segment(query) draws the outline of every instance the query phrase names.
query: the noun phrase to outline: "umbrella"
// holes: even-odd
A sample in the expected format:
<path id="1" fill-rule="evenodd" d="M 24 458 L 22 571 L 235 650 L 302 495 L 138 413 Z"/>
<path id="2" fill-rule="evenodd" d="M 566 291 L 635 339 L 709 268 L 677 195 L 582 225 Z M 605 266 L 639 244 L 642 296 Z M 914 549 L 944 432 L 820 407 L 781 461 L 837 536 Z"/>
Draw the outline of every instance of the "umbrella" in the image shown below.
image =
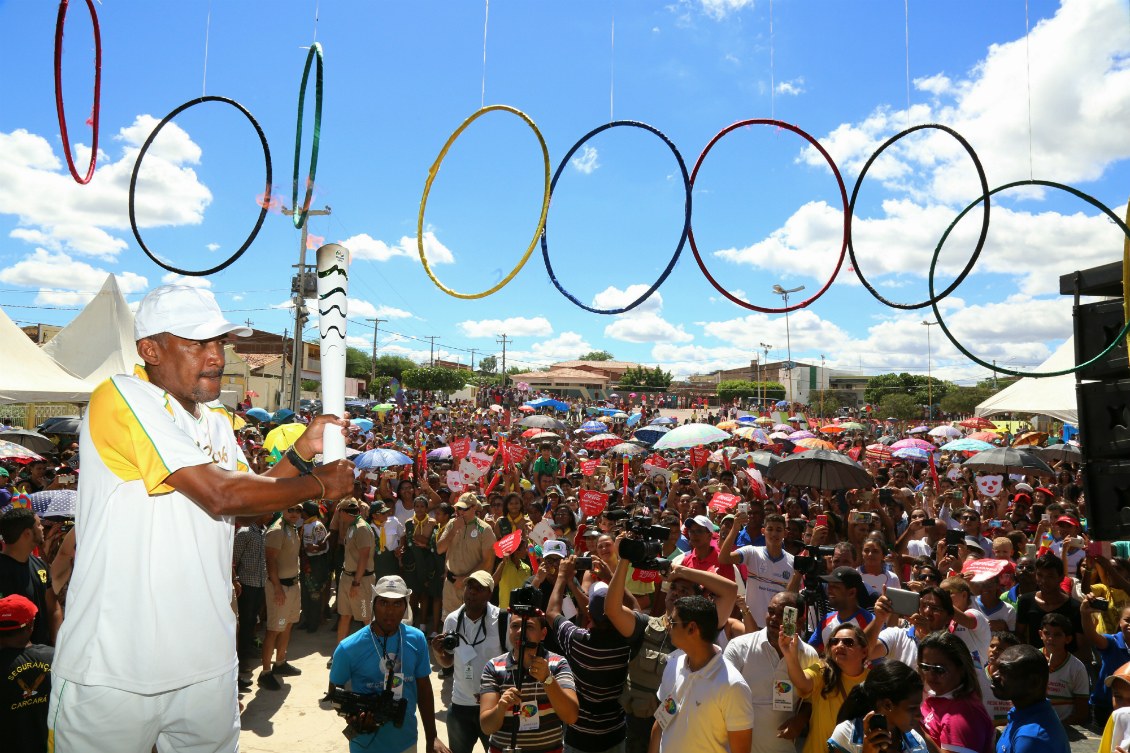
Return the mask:
<path id="1" fill-rule="evenodd" d="M 1031 475 L 1054 477 L 1055 473 L 1048 465 L 1033 452 L 1018 448 L 1006 447 L 996 447 L 992 449 L 983 451 L 964 462 L 963 467 L 970 467 L 976 470 L 1005 474 L 1014 473 L 1020 473 Z"/>
<path id="2" fill-rule="evenodd" d="M 1068 444 L 1062 444 L 1051 447 L 1036 448 L 1040 458 L 1046 461 L 1061 461 L 1078 464 L 1082 462 L 1080 448 L 1076 446 Z"/>
<path id="3" fill-rule="evenodd" d="M 649 426 L 640 429 L 635 432 L 633 436 L 638 439 L 650 444 L 660 440 L 658 439 L 670 431 L 663 426 Z"/>
<path id="4" fill-rule="evenodd" d="M 304 432 L 306 427 L 304 425 L 291 423 L 279 426 L 269 432 L 264 439 L 263 448 L 269 452 L 273 462 L 278 462 L 284 454 Z"/>
<path id="5" fill-rule="evenodd" d="M 628 414 L 621 411 L 612 415 L 612 418 L 618 420 L 623 420 L 629 418 Z"/>
<path id="6" fill-rule="evenodd" d="M 609 398 L 610 399 L 618 399 L 620 396 L 616 393 L 612 393 L 608 396 Z"/>
<path id="7" fill-rule="evenodd" d="M 782 400 L 776 402 L 775 407 L 781 409 L 788 407 L 789 404 L 788 401 Z"/>
<path id="8" fill-rule="evenodd" d="M 584 442 L 584 446 L 589 450 L 602 451 L 609 449 L 623 442 L 623 439 L 613 434 L 598 434 Z"/>
<path id="9" fill-rule="evenodd" d="M 929 427 L 924 425 L 920 425 L 912 428 L 907 432 L 910 434 L 926 433 L 929 431 Z"/>
<path id="10" fill-rule="evenodd" d="M 755 451 L 746 455 L 747 462 L 755 467 L 763 473 L 768 473 L 770 469 L 781 461 L 781 458 L 767 451 Z"/>
<path id="11" fill-rule="evenodd" d="M 429 451 L 426 456 L 428 460 L 448 460 L 452 458 L 451 447 L 445 446 Z"/>
<path id="12" fill-rule="evenodd" d="M 392 466 L 411 465 L 413 461 L 410 457 L 398 451 L 382 448 L 377 448 L 366 451 L 354 457 L 355 470 L 359 471 L 370 468 L 379 468 Z"/>
<path id="13" fill-rule="evenodd" d="M 790 433 L 796 430 L 787 424 L 783 423 L 777 423 L 772 426 L 772 430 L 775 432 L 783 432 Z"/>
<path id="14" fill-rule="evenodd" d="M 925 462 L 935 453 L 916 447 L 904 447 L 892 451 L 892 456 L 896 458 L 910 460 Z"/>
<path id="15" fill-rule="evenodd" d="M 789 439 L 789 432 L 776 431 L 768 435 L 768 438 L 776 440 L 785 439 Z"/>
<path id="16" fill-rule="evenodd" d="M 517 390 L 525 392 L 525 391 L 529 391 L 530 387 L 528 383 L 524 382 L 519 382 L 514 386 Z"/>
<path id="17" fill-rule="evenodd" d="M 64 434 L 77 435 L 80 429 L 81 419 L 76 416 L 58 416 L 47 419 L 36 428 L 40 433 L 47 434 Z"/>
<path id="18" fill-rule="evenodd" d="M 550 416 L 542 415 L 529 415 L 522 418 L 518 423 L 523 426 L 555 431 L 567 431 L 567 425 L 563 422 Z"/>
<path id="19" fill-rule="evenodd" d="M 795 440 L 795 444 L 799 447 L 809 450 L 821 449 L 828 450 L 834 450 L 835 446 L 828 441 L 812 437 Z M 792 442 L 795 434 L 789 437 Z"/>
<path id="20" fill-rule="evenodd" d="M 371 430 L 373 426 L 373 422 L 371 420 L 362 418 L 350 419 L 351 424 L 359 427 L 363 431 L 367 432 Z"/>
<path id="21" fill-rule="evenodd" d="M 968 438 L 990 443 L 995 443 L 1000 441 L 1001 439 L 1000 435 L 994 432 L 986 431 L 981 431 L 979 432 L 975 432 L 969 435 Z"/>
<path id="22" fill-rule="evenodd" d="M 647 448 L 639 445 L 626 442 L 622 442 L 613 446 L 608 450 L 608 454 L 624 456 L 631 456 L 645 454 L 649 452 Z"/>
<path id="23" fill-rule="evenodd" d="M 790 415 L 786 420 L 790 422 L 800 422 L 804 420 L 800 417 L 795 415 Z"/>
<path id="24" fill-rule="evenodd" d="M 881 443 L 876 443 L 866 447 L 865 454 L 868 459 L 879 461 L 890 460 L 892 453 L 889 447 Z"/>
<path id="25" fill-rule="evenodd" d="M 555 433 L 547 431 L 538 430 L 528 438 L 532 439 L 530 440 L 544 441 L 561 439 L 559 435 Z"/>
<path id="26" fill-rule="evenodd" d="M 952 451 L 979 452 L 991 449 L 995 446 L 986 442 L 966 437 L 951 441 L 943 445 L 939 448 L 944 451 Z"/>
<path id="27" fill-rule="evenodd" d="M 1049 435 L 1045 432 L 1035 431 L 1031 431 L 1020 434 L 1012 443 L 1012 447 L 1029 446 L 1038 446 L 1043 444 L 1047 439 Z"/>
<path id="28" fill-rule="evenodd" d="M 670 417 L 662 416 L 652 420 L 650 425 L 672 425 L 678 423 L 677 419 Z"/>
<path id="29" fill-rule="evenodd" d="M 586 422 L 581 425 L 580 430 L 589 433 L 596 434 L 606 432 L 608 428 L 604 423 L 596 420 L 592 420 Z"/>
<path id="30" fill-rule="evenodd" d="M 757 442 L 761 444 L 769 444 L 770 440 L 763 430 L 757 427 L 751 426 L 743 426 L 733 432 L 734 436 L 744 439 Z"/>
<path id="31" fill-rule="evenodd" d="M 739 417 L 738 417 L 737 421 L 744 424 L 749 423 L 755 423 L 758 421 L 758 417 L 751 415 L 744 415 Z"/>
<path id="32" fill-rule="evenodd" d="M 434 408 L 432 412 L 437 413 L 448 413 L 449 409 L 443 406 L 439 406 Z"/>
<path id="33" fill-rule="evenodd" d="M 791 433 L 788 438 L 792 441 L 807 439 L 814 439 L 816 438 L 815 434 L 806 430 L 801 431 L 796 431 Z"/>
<path id="34" fill-rule="evenodd" d="M 723 463 L 723 456 L 728 456 L 731 458 L 739 454 L 740 451 L 738 447 L 727 446 L 714 451 L 708 457 L 709 462 Z"/>
<path id="35" fill-rule="evenodd" d="M 642 418 L 642 413 L 632 413 L 627 419 L 625 423 L 626 427 L 632 427 L 638 424 Z"/>
<path id="36" fill-rule="evenodd" d="M 269 422 L 272 417 L 269 412 L 262 408 L 254 407 L 246 411 L 245 416 L 260 422 Z"/>
<path id="37" fill-rule="evenodd" d="M 523 432 L 522 432 L 521 436 L 528 439 L 532 437 L 536 434 L 541 433 L 543 430 L 539 428 L 530 428 Z"/>
<path id="38" fill-rule="evenodd" d="M 388 403 L 373 405 L 370 409 L 371 412 L 383 413 L 394 409 L 396 406 L 392 404 Z"/>
<path id="39" fill-rule="evenodd" d="M 505 409 L 499 404 L 492 404 L 489 408 L 490 411 L 500 413 L 504 412 Z"/>
<path id="40" fill-rule="evenodd" d="M 933 444 L 927 441 L 915 438 L 907 438 L 896 442 L 890 445 L 892 451 L 908 448 L 917 448 L 932 453 L 937 449 Z"/>
<path id="41" fill-rule="evenodd" d="M 527 405 L 519 406 L 517 410 L 527 414 L 536 412 L 533 407 Z"/>
<path id="42" fill-rule="evenodd" d="M 44 460 L 44 458 L 22 445 L 17 443 L 4 440 L 0 440 L 0 459 L 7 459 L 31 461 L 36 460 Z"/>
<path id="43" fill-rule="evenodd" d="M 978 429 L 995 429 L 996 427 L 994 423 L 983 417 L 977 416 L 972 418 L 961 421 L 959 425 L 967 428 Z"/>
<path id="44" fill-rule="evenodd" d="M 829 434 L 833 434 L 842 432 L 847 430 L 844 426 L 832 424 L 821 427 L 817 430 L 822 433 Z"/>
<path id="45" fill-rule="evenodd" d="M 826 490 L 869 488 L 874 486 L 874 481 L 868 472 L 860 465 L 844 455 L 825 449 L 815 449 L 780 461 L 769 470 L 769 477 L 791 485 L 813 487 Z"/>
<path id="46" fill-rule="evenodd" d="M 34 431 L 23 429 L 12 429 L 0 433 L 0 439 L 21 445 L 37 453 L 44 454 L 51 454 L 56 452 L 56 446 L 49 438 Z"/>
<path id="47" fill-rule="evenodd" d="M 865 426 L 857 422 L 845 422 L 840 424 L 843 429 L 851 431 L 861 431 L 865 429 Z"/>
<path id="48" fill-rule="evenodd" d="M 53 518 L 57 517 L 74 518 L 78 496 L 76 490 L 64 489 L 57 489 L 32 493 L 28 495 L 32 502 L 32 509 L 45 518 Z"/>
<path id="49" fill-rule="evenodd" d="M 930 436 L 949 439 L 956 439 L 962 436 L 962 432 L 953 426 L 945 425 L 940 425 L 929 431 Z"/>
<path id="50" fill-rule="evenodd" d="M 898 441 L 897 438 L 891 435 L 884 435 L 879 438 L 878 442 L 884 445 L 892 445 Z"/>
<path id="51" fill-rule="evenodd" d="M 277 424 L 282 424 L 295 416 L 295 412 L 287 408 L 281 408 L 274 413 L 272 417 L 272 421 Z"/>
<path id="52" fill-rule="evenodd" d="M 716 428 L 728 431 L 738 428 L 741 425 L 734 421 L 724 421 L 717 424 Z"/>
<path id="53" fill-rule="evenodd" d="M 698 423 L 690 423 L 675 428 L 661 438 L 654 446 L 655 450 L 674 449 L 683 449 L 726 440 L 731 437 L 728 433 L 708 424 Z"/>
<path id="54" fill-rule="evenodd" d="M 766 417 L 759 417 L 754 422 L 760 425 L 771 425 L 774 421 L 770 418 Z"/>

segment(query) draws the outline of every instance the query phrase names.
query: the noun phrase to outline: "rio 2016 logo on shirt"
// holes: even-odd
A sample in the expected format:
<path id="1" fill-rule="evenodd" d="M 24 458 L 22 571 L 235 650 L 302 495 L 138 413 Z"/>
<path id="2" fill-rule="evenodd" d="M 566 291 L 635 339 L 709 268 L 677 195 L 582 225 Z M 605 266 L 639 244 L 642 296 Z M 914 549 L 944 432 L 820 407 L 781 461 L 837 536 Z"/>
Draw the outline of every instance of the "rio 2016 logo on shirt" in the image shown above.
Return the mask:
<path id="1" fill-rule="evenodd" d="M 665 700 L 664 704 L 664 708 L 665 712 L 669 715 L 674 715 L 677 711 L 677 706 L 673 698 L 670 697 Z"/>
<path id="2" fill-rule="evenodd" d="M 532 703 L 526 703 L 528 704 L 523 704 L 521 712 L 522 716 L 528 718 L 537 716 L 538 712 L 538 708 L 536 704 Z"/>
<path id="3" fill-rule="evenodd" d="M 792 692 L 793 687 L 791 683 L 787 681 L 778 681 L 775 685 L 775 689 L 776 693 L 781 694 L 788 694 Z"/>
<path id="4" fill-rule="evenodd" d="M 392 688 L 395 689 L 403 685 L 403 678 L 398 675 L 394 675 L 392 682 Z"/>

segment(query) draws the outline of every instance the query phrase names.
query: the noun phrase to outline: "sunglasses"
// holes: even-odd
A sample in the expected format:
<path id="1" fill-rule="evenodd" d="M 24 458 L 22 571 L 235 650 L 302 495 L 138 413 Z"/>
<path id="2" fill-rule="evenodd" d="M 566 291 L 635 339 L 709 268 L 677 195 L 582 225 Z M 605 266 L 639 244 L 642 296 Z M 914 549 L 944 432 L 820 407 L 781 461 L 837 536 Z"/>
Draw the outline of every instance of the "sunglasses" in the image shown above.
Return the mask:
<path id="1" fill-rule="evenodd" d="M 980 517 L 973 515 L 964 515 L 959 519 L 963 522 L 973 521 L 974 522 L 980 522 Z"/>
<path id="2" fill-rule="evenodd" d="M 300 506 L 293 507 L 287 508 L 286 512 L 291 513 L 295 513 L 295 512 L 299 513 L 303 512 L 303 508 Z"/>
<path id="3" fill-rule="evenodd" d="M 919 662 L 918 667 L 920 671 L 939 676 L 945 675 L 949 669 L 943 665 Z"/>
<path id="4" fill-rule="evenodd" d="M 940 582 L 940 577 L 931 573 L 922 573 L 917 576 L 917 580 L 924 582 Z"/>
<path id="5" fill-rule="evenodd" d="M 858 645 L 855 639 L 850 637 L 844 638 L 832 638 L 828 644 L 833 647 L 838 645 L 842 645 L 847 648 L 853 648 Z"/>

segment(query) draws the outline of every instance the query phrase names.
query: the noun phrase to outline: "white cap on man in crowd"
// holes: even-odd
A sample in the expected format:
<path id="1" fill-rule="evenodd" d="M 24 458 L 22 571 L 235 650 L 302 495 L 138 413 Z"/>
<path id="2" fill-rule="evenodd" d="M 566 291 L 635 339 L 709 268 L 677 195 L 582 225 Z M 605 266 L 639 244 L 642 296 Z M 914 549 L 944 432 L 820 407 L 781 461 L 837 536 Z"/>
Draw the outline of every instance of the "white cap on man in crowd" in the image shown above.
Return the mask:
<path id="1" fill-rule="evenodd" d="M 718 530 L 714 523 L 710 520 L 708 516 L 699 514 L 693 517 L 686 522 L 693 523 L 707 529 L 712 532 L 716 532 Z"/>
<path id="2" fill-rule="evenodd" d="M 168 333 L 188 340 L 207 340 L 228 334 L 244 337 L 252 335 L 251 329 L 229 321 L 224 316 L 213 294 L 209 290 L 183 285 L 165 285 L 153 289 L 141 301 L 134 319 L 135 341 L 161 333 Z"/>
<path id="3" fill-rule="evenodd" d="M 495 585 L 494 579 L 491 574 L 484 570 L 476 570 L 467 576 L 467 581 L 472 581 L 478 584 L 484 588 L 493 592 Z"/>
<path id="4" fill-rule="evenodd" d="M 542 560 L 547 559 L 551 557 L 564 558 L 568 555 L 568 549 L 566 543 L 563 541 L 551 539 L 546 539 L 542 545 Z"/>
<path id="5" fill-rule="evenodd" d="M 375 594 L 378 597 L 395 599 L 400 598 L 406 598 L 411 594 L 411 590 L 407 586 L 405 581 L 399 576 L 391 575 L 380 578 L 377 582 L 374 588 Z"/>

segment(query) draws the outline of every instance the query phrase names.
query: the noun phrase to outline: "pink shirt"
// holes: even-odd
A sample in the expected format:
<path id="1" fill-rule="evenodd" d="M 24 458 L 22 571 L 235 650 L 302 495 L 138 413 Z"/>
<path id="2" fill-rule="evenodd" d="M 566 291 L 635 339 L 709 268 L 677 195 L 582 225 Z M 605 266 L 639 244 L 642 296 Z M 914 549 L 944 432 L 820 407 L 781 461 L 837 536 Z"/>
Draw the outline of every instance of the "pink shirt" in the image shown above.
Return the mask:
<path id="1" fill-rule="evenodd" d="M 960 698 L 925 696 L 921 708 L 923 727 L 930 738 L 941 747 L 951 750 L 973 753 L 993 753 L 995 732 L 993 723 L 981 700 L 973 694 Z"/>

